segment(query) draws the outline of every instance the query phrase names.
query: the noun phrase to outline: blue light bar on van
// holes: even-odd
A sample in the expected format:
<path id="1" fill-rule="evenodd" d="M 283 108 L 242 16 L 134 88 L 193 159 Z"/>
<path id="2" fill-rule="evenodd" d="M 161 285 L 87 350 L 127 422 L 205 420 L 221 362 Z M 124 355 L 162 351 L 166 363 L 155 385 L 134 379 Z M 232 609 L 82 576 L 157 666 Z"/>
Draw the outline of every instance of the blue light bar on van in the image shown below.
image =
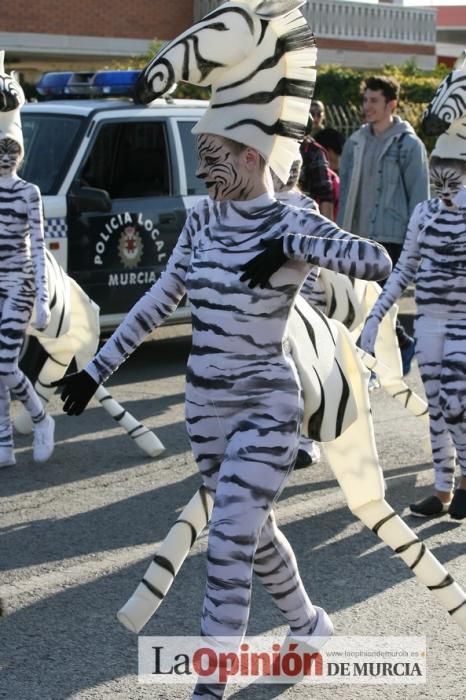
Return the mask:
<path id="1" fill-rule="evenodd" d="M 123 96 L 126 95 L 131 95 L 135 84 L 139 76 L 141 71 L 137 70 L 127 70 L 125 71 L 98 71 L 95 75 L 92 87 L 94 94 L 113 95 Z"/>
<path id="2" fill-rule="evenodd" d="M 140 71 L 136 70 L 115 71 L 81 72 L 57 72 L 44 74 L 36 85 L 36 89 L 41 96 L 52 98 L 80 97 L 131 96 Z"/>
<path id="3" fill-rule="evenodd" d="M 46 97 L 59 97 L 63 96 L 66 85 L 73 74 L 72 72 L 51 72 L 43 74 L 37 84 L 36 88 L 39 94 Z"/>

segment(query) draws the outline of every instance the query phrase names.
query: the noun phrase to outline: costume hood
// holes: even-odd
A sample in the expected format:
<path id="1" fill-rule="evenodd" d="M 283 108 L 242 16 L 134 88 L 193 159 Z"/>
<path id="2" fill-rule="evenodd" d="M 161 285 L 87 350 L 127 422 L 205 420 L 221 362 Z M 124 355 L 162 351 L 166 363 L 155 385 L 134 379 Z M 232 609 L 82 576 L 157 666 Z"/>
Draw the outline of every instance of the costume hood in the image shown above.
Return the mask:
<path id="1" fill-rule="evenodd" d="M 456 62 L 453 71 L 443 79 L 423 116 L 423 127 L 427 133 L 437 134 L 441 133 L 436 142 L 432 155 L 442 158 L 450 158 L 466 160 L 466 109 L 465 105 L 466 95 L 466 49 Z"/>
<path id="2" fill-rule="evenodd" d="M 464 135 L 463 136 L 466 126 L 466 116 L 463 125 L 459 124 L 455 129 L 455 125 L 451 126 L 446 133 L 442 134 L 437 140 L 431 155 L 446 159 L 453 159 L 466 160 L 466 141 Z"/>

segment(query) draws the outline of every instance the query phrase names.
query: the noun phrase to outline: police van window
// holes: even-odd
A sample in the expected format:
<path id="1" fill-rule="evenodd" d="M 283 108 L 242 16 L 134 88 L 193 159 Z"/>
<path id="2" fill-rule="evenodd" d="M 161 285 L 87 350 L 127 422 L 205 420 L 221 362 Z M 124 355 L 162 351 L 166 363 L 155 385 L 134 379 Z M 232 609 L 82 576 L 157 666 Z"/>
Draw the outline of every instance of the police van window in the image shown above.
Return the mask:
<path id="1" fill-rule="evenodd" d="M 196 122 L 194 121 L 183 121 L 179 120 L 178 126 L 181 139 L 185 164 L 187 184 L 187 195 L 206 195 L 207 191 L 204 182 L 196 177 L 197 159 L 197 154 L 195 142 L 195 137 L 191 132 Z"/>
<path id="2" fill-rule="evenodd" d="M 81 172 L 80 181 L 84 185 L 106 190 L 112 199 L 133 198 L 166 195 L 170 194 L 170 183 L 169 160 L 167 153 L 167 142 L 164 124 L 160 122 L 135 122 L 117 123 L 113 122 L 101 126 L 94 144 Z"/>
<path id="3" fill-rule="evenodd" d="M 57 117 L 48 115 L 23 111 L 21 116 L 23 136 L 25 145 L 25 157 L 19 172 L 21 177 L 37 185 L 43 195 L 56 195 L 78 145 L 77 135 L 83 120 L 79 117 L 61 115 Z"/>

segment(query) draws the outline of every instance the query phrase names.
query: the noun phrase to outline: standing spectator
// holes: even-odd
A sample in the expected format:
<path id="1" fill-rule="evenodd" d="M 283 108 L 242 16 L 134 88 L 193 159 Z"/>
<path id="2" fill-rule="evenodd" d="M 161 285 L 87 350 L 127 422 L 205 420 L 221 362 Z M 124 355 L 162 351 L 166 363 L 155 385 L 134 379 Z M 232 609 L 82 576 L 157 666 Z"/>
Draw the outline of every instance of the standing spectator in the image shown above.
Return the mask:
<path id="1" fill-rule="evenodd" d="M 339 175 L 340 159 L 344 143 L 344 138 L 342 134 L 333 128 L 323 128 L 315 136 L 315 141 L 324 148 L 329 162 L 329 172 L 332 184 L 333 194 L 334 218 L 338 217 L 340 194 L 340 180 Z"/>
<path id="2" fill-rule="evenodd" d="M 316 201 L 322 214 L 329 219 L 334 220 L 334 192 L 330 167 L 325 150 L 313 137 L 309 136 L 303 140 L 301 147 L 301 154 L 303 162 L 299 184 L 302 191 L 308 196 Z"/>
<path id="3" fill-rule="evenodd" d="M 330 167 L 336 174 L 339 174 L 341 156 L 345 140 L 343 134 L 335 129 L 327 126 L 326 128 L 320 129 L 315 136 L 315 140 L 325 149 Z"/>
<path id="4" fill-rule="evenodd" d="M 383 244 L 395 265 L 401 252 L 409 219 L 416 205 L 429 198 L 429 181 L 427 156 L 425 148 L 409 123 L 394 115 L 398 101 L 400 87 L 396 80 L 387 77 L 373 76 L 362 82 L 363 110 L 366 123 L 348 138 L 343 149 L 340 168 L 341 189 L 338 222 L 342 227 Z M 398 321 L 396 330 L 402 356 L 404 375 L 409 372 L 414 350 L 414 342 Z"/>
<path id="5" fill-rule="evenodd" d="M 311 135 L 315 136 L 317 132 L 323 128 L 325 121 L 325 109 L 324 105 L 321 101 L 317 100 L 313 100 L 311 104 L 310 112 L 310 116 L 312 121 L 311 130 Z"/>

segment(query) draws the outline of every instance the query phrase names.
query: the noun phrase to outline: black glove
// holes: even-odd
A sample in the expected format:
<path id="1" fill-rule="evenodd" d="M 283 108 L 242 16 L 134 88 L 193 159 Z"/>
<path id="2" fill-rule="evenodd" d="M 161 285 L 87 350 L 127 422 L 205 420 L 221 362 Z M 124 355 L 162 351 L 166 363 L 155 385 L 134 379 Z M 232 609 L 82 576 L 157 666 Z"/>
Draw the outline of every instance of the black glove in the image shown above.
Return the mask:
<path id="1" fill-rule="evenodd" d="M 51 383 L 51 386 L 62 386 L 61 398 L 64 402 L 63 411 L 69 415 L 80 415 L 83 411 L 96 391 L 99 385 L 84 369 L 82 371 L 66 375 L 56 382 Z"/>
<path id="2" fill-rule="evenodd" d="M 271 240 L 261 241 L 266 249 L 257 255 L 243 266 L 244 273 L 239 280 L 245 282 L 250 280 L 248 285 L 251 289 L 257 286 L 264 288 L 270 278 L 288 259 L 283 252 L 283 238 L 279 237 Z"/>

